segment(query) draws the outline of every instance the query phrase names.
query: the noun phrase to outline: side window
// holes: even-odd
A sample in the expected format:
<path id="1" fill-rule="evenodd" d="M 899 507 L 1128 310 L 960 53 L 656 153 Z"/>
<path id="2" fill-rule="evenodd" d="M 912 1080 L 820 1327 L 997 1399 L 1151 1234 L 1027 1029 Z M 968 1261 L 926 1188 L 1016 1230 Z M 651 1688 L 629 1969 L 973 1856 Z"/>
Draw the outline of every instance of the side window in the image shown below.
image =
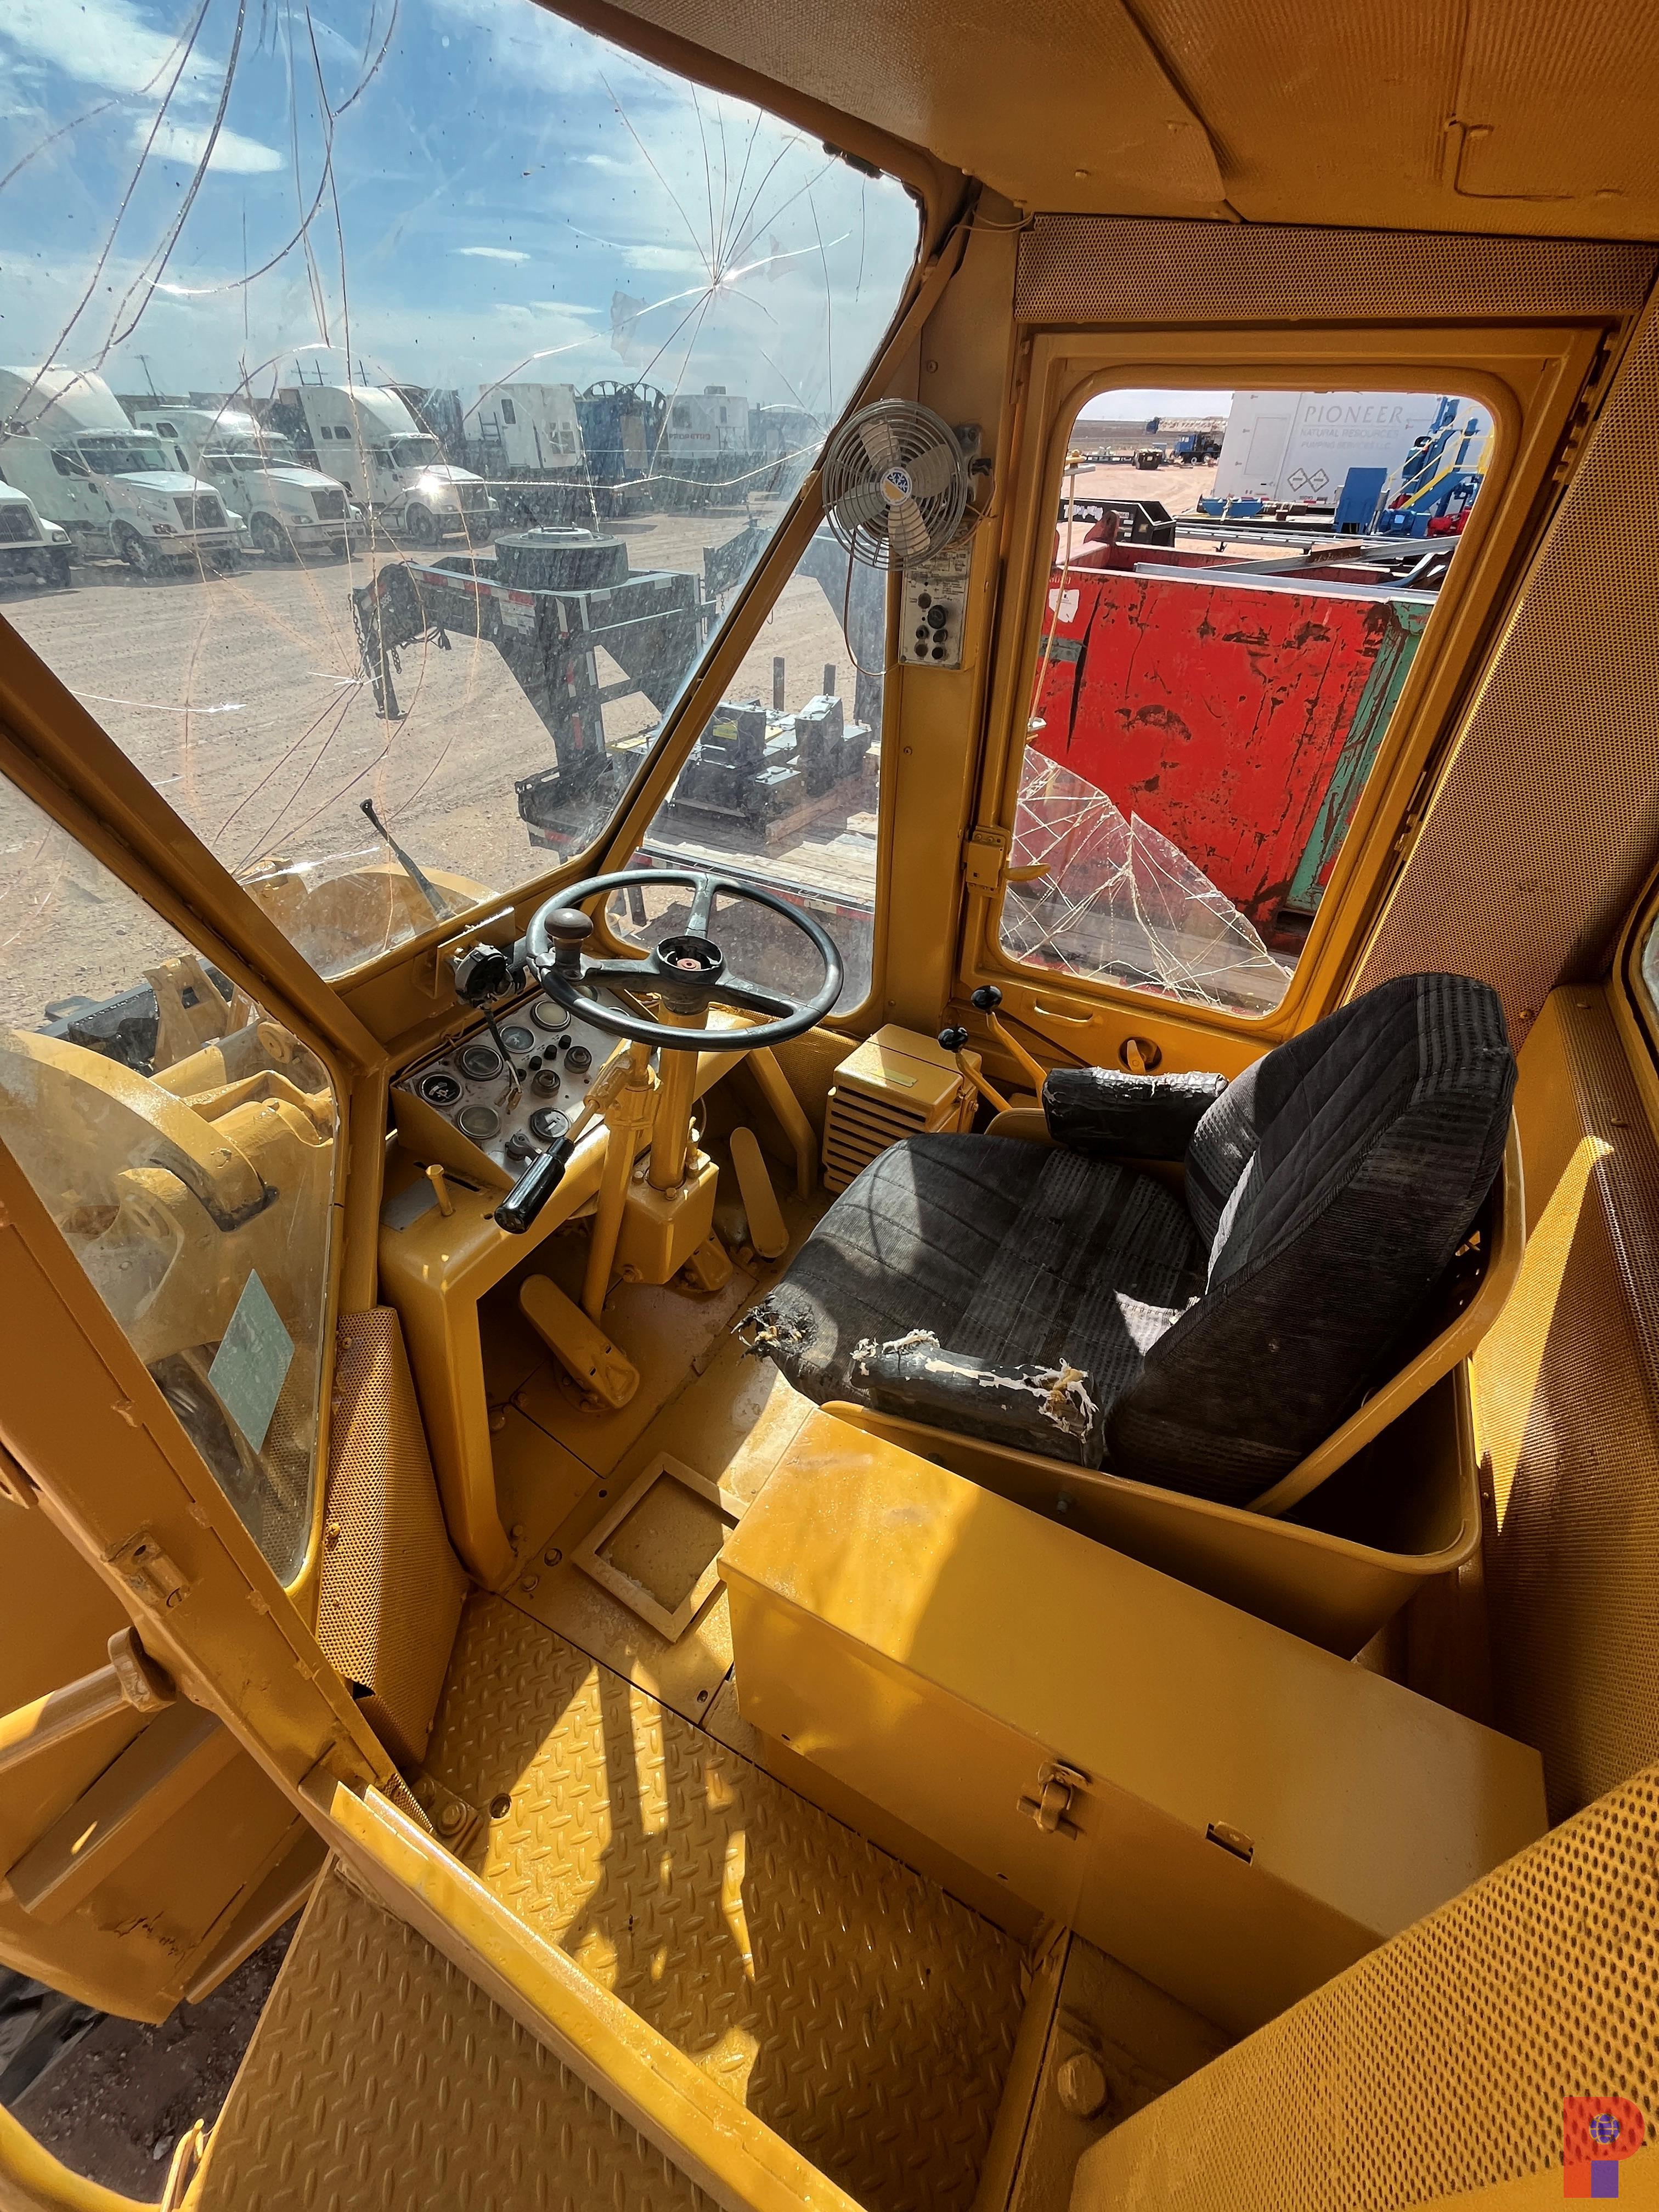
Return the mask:
<path id="1" fill-rule="evenodd" d="M 54 448 L 52 453 L 52 465 L 57 475 L 70 479 L 88 477 L 89 471 L 86 465 L 76 453 L 63 448 Z"/>
<path id="2" fill-rule="evenodd" d="M 870 990 L 875 907 L 886 576 L 855 562 L 822 529 L 810 543 L 730 688 L 628 865 L 708 868 L 760 886 L 814 915 L 840 946 L 847 970 L 839 1009 L 857 1007 Z M 717 900 L 710 929 L 734 971 L 756 984 L 802 995 L 817 988 L 823 973 L 801 933 L 751 902 Z M 606 917 L 622 940 L 651 945 L 684 925 L 689 892 L 677 886 L 612 896 Z M 726 580 L 718 562 L 708 564 L 711 591 Z"/>
<path id="3" fill-rule="evenodd" d="M 514 403 L 511 399 L 503 398 L 501 404 L 501 410 L 503 420 L 509 425 L 516 425 L 516 414 Z"/>
<path id="4" fill-rule="evenodd" d="M 210 964 L 9 782 L 0 784 L 0 1135 L 277 1576 L 290 1583 L 306 1563 L 317 1475 L 319 1395 L 336 1167 L 336 1107 L 328 1073 L 307 1047 Z"/>
<path id="5" fill-rule="evenodd" d="M 1021 770 L 1001 945 L 1019 962 L 1209 1006 L 1265 1015 L 1283 999 L 1490 462 L 1493 422 L 1480 403 L 1447 392 L 1273 391 L 1245 392 L 1108 392 L 1088 402 L 1072 428 Z"/>

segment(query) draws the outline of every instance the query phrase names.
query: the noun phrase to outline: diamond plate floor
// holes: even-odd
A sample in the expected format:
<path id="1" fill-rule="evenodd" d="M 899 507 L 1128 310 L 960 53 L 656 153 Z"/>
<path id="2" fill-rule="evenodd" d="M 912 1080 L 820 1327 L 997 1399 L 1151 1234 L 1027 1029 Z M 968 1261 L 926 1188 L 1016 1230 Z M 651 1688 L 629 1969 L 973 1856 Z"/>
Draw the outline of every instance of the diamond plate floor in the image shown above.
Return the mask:
<path id="1" fill-rule="evenodd" d="M 206 2166 L 189 2199 L 193 2212 L 715 2212 L 710 2200 L 412 1929 L 360 1894 L 331 1869 L 318 1886 L 214 2133 Z"/>
<path id="2" fill-rule="evenodd" d="M 1012 1939 L 501 1599 L 475 1594 L 465 1614 L 426 1764 L 445 1784 L 492 1815 L 469 1861 L 503 1903 L 614 1992 L 871 2212 L 969 2212 L 1022 2013 L 1021 1954 Z"/>

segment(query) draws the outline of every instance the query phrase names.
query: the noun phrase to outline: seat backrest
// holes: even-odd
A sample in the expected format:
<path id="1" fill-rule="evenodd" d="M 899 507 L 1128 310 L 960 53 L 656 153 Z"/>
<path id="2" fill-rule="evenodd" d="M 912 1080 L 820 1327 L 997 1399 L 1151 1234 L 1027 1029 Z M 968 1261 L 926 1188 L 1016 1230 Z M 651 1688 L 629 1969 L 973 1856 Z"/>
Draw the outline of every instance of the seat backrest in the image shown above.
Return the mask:
<path id="1" fill-rule="evenodd" d="M 1434 974 L 1395 978 L 1267 1054 L 1233 1084 L 1198 1124 L 1187 1158 L 1188 1205 L 1209 1254 L 1206 1293 L 1149 1350 L 1139 1378 L 1113 1407 L 1108 1440 L 1111 1470 L 1235 1505 L 1247 1505 L 1316 1447 L 1388 1370 L 1425 1297 L 1468 1234 L 1501 1164 L 1516 1073 L 1500 1003 L 1491 987 L 1464 976 Z"/>

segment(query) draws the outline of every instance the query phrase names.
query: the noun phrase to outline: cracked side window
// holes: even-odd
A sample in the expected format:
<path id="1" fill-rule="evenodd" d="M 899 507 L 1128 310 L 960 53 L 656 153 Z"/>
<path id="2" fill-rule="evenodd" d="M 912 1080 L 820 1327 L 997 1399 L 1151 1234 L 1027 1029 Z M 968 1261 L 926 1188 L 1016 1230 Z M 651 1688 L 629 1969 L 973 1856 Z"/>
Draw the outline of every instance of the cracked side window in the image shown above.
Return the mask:
<path id="1" fill-rule="evenodd" d="M 336 1162 L 336 1107 L 331 1079 L 319 1060 L 8 781 L 0 781 L 0 1136 L 275 1571 L 290 1583 L 306 1562 L 317 1478 L 319 1385 Z"/>
<path id="2" fill-rule="evenodd" d="M 1113 391 L 1088 401 L 1072 428 L 1031 698 L 1001 927 L 1003 949 L 1026 964 L 1248 1014 L 1269 1013 L 1285 992 L 1490 462 L 1493 423 L 1482 405 L 1453 393 L 1310 391 Z"/>
<path id="3" fill-rule="evenodd" d="M 495 899 L 597 842 L 889 325 L 918 249 L 918 214 L 907 192 L 763 112 L 641 62 L 521 0 L 81 0 L 73 9 L 0 9 L 0 219 L 11 247 L 0 401 L 0 616 L 14 625 L 322 972 L 339 975 L 481 900 Z"/>

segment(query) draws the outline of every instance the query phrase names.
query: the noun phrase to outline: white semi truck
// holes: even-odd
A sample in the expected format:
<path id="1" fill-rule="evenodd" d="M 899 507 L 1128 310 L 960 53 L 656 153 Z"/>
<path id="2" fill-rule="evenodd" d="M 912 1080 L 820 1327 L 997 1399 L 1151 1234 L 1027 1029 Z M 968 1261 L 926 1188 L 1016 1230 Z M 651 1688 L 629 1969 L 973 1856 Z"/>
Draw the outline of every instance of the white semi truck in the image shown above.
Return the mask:
<path id="1" fill-rule="evenodd" d="M 254 547 L 270 558 L 284 561 L 308 552 L 332 552 L 337 558 L 362 543 L 368 532 L 364 516 L 335 478 L 300 463 L 288 438 L 260 426 L 251 413 L 228 406 L 214 409 L 161 405 L 134 408 L 135 425 L 165 441 L 179 463 L 210 482 L 228 507 L 246 523 Z"/>
<path id="2" fill-rule="evenodd" d="M 301 384 L 280 389 L 264 412 L 268 427 L 289 437 L 300 456 L 342 484 L 349 495 L 388 528 L 424 544 L 434 544 L 448 535 L 459 535 L 476 544 L 488 540 L 494 510 L 485 483 L 471 471 L 447 463 L 436 438 L 419 429 L 402 398 L 388 389 L 363 384 Z"/>
<path id="3" fill-rule="evenodd" d="M 69 534 L 61 526 L 40 515 L 26 493 L 0 481 L 0 577 L 33 574 L 44 581 L 61 588 L 70 586 L 71 554 Z"/>
<path id="4" fill-rule="evenodd" d="M 0 479 L 29 497 L 39 514 L 65 529 L 78 558 L 118 556 L 144 576 L 155 575 L 173 562 L 224 570 L 239 566 L 246 534 L 240 518 L 228 511 L 210 485 L 184 467 L 150 434 L 136 431 L 101 377 L 54 366 L 45 368 L 0 368 Z"/>

